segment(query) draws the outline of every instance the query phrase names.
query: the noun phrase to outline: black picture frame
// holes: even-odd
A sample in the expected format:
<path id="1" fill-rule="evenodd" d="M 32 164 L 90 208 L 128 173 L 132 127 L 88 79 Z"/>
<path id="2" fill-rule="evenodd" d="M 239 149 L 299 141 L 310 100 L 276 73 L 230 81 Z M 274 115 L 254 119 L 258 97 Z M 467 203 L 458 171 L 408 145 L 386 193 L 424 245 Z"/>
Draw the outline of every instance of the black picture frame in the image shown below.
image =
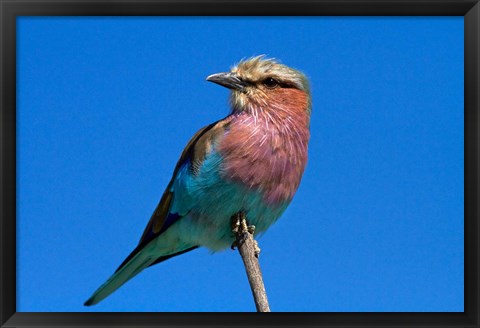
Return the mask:
<path id="1" fill-rule="evenodd" d="M 0 327 L 151 327 L 208 326 L 218 327 L 263 326 L 296 327 L 307 326 L 330 327 L 380 327 L 397 326 L 420 327 L 480 327 L 479 294 L 479 217 L 478 208 L 480 201 L 478 190 L 479 182 L 479 149 L 480 69 L 480 5 L 477 0 L 369 0 L 299 0 L 254 1 L 250 0 L 165 0 L 114 0 L 110 1 L 68 0 L 46 0 L 26 1 L 0 0 L 1 68 L 1 86 L 0 90 L 1 106 L 0 132 L 1 155 L 0 168 L 1 176 L 0 207 L 2 216 L 0 221 L 1 249 L 0 292 Z M 247 313 L 38 313 L 16 312 L 16 17 L 21 16 L 117 16 L 161 16 L 166 15 L 199 16 L 298 16 L 366 16 L 380 15 L 411 16 L 464 16 L 464 78 L 464 152 L 465 219 L 464 270 L 464 312 L 458 313 L 274 313 L 267 314 Z"/>

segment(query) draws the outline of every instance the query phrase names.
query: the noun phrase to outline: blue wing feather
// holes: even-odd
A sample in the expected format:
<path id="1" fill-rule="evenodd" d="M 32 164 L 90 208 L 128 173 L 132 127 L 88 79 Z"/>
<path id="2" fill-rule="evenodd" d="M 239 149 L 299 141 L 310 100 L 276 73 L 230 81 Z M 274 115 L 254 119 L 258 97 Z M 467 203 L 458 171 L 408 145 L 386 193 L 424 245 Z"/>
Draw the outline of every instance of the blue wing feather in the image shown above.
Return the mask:
<path id="1" fill-rule="evenodd" d="M 136 248 L 132 251 L 117 269 L 116 272 L 120 270 L 124 266 L 140 251 L 149 243 L 163 233 L 178 220 L 183 217 L 186 213 L 172 213 L 171 209 L 175 192 L 172 187 L 173 184 L 178 177 L 180 171 L 183 171 L 183 168 L 188 168 L 188 172 L 193 174 L 194 168 L 195 154 L 199 152 L 196 148 L 198 142 L 201 138 L 203 136 L 220 122 L 224 120 L 220 120 L 209 125 L 199 130 L 191 139 L 183 151 L 181 156 L 176 165 L 172 178 L 163 195 L 157 207 L 149 221 Z M 177 255 L 184 253 L 197 247 L 197 246 L 184 250 L 178 253 L 161 257 L 155 262 L 152 265 L 160 262 Z"/>

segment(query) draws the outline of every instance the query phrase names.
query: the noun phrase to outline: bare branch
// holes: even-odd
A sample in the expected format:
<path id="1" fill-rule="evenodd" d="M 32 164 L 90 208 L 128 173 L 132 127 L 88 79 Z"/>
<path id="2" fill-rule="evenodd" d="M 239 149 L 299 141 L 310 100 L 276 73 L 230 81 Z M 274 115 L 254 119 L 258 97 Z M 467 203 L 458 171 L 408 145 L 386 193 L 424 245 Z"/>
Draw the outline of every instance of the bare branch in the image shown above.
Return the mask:
<path id="1" fill-rule="evenodd" d="M 242 258 L 255 302 L 257 312 L 270 312 L 270 310 L 261 272 L 258 260 L 258 256 L 260 252 L 257 242 L 253 238 L 254 227 L 247 226 L 247 220 L 244 212 L 240 212 L 233 216 L 232 217 L 232 230 L 236 237 L 236 241 L 232 247 L 232 248 L 237 247 Z"/>

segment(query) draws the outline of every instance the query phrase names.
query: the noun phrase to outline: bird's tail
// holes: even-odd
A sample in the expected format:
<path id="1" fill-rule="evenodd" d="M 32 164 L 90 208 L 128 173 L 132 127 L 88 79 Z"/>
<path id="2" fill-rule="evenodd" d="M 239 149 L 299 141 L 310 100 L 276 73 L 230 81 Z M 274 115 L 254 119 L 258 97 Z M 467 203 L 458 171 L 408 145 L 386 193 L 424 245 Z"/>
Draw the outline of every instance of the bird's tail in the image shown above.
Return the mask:
<path id="1" fill-rule="evenodd" d="M 140 251 L 139 251 L 126 263 L 122 266 L 101 286 L 96 290 L 93 294 L 84 304 L 86 306 L 94 305 L 96 304 L 114 292 L 126 282 L 131 279 L 158 259 L 158 256 L 154 256 L 148 246 L 153 246 L 154 245 L 149 245 Z"/>

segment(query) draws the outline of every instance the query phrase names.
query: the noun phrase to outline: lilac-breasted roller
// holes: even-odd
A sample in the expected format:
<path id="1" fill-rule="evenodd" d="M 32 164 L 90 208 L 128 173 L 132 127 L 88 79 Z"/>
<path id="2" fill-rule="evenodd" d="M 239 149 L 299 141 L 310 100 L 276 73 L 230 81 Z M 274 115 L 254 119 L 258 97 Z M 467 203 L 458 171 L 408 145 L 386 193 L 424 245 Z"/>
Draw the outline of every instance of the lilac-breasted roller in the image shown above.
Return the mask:
<path id="1" fill-rule="evenodd" d="M 148 267 L 201 246 L 217 251 L 227 248 L 236 240 L 231 227 L 231 217 L 240 211 L 245 213 L 249 224 L 255 225 L 255 233 L 263 232 L 276 221 L 291 201 L 298 187 L 306 165 L 311 107 L 311 101 L 308 81 L 304 74 L 274 60 L 259 56 L 242 61 L 228 72 L 209 75 L 206 80 L 231 89 L 231 111 L 228 116 L 199 130 L 188 143 L 176 165 L 173 176 L 146 227 L 137 246 L 107 281 L 95 291 L 84 305 L 92 305 L 98 303 L 140 272 Z"/>

